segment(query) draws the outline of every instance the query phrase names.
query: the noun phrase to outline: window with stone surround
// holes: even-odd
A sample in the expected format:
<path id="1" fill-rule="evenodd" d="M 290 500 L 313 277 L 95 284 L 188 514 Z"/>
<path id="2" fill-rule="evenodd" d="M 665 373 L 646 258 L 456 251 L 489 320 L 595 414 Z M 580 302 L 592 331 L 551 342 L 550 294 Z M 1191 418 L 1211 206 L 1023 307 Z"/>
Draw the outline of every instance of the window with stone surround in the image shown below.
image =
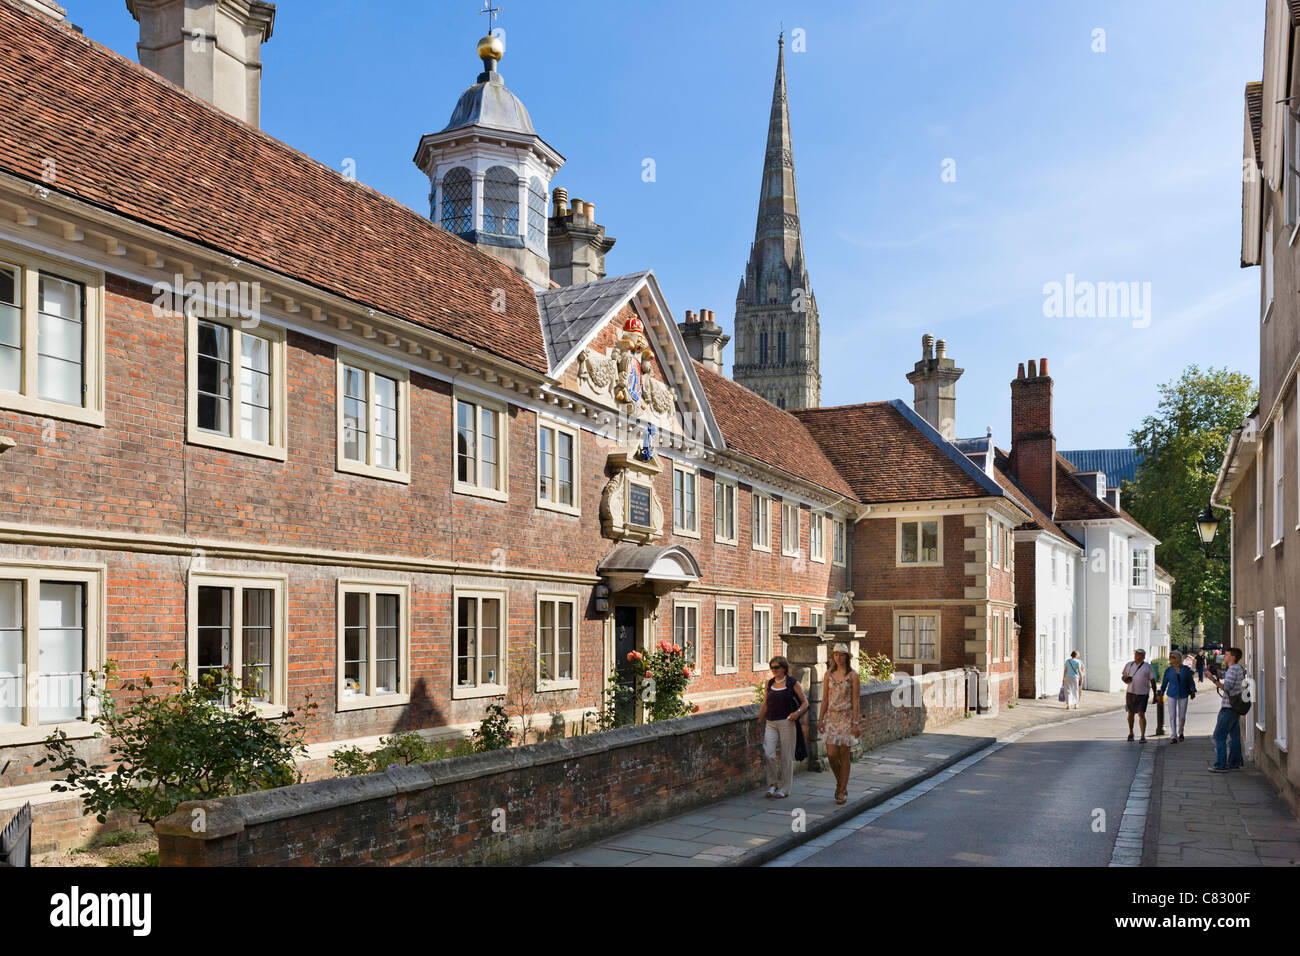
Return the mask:
<path id="1" fill-rule="evenodd" d="M 95 425 L 104 424 L 103 365 L 103 274 L 91 272 L 0 244 L 0 408 Z"/>
<path id="2" fill-rule="evenodd" d="M 187 436 L 188 442 L 283 461 L 286 456 L 286 413 L 284 332 L 259 322 L 251 329 L 238 319 L 226 320 L 188 313 L 188 420 Z"/>
<path id="3" fill-rule="evenodd" d="M 675 533 L 696 537 L 699 537 L 698 491 L 699 482 L 698 473 L 693 467 L 674 462 L 673 469 L 673 529 Z"/>
<path id="4" fill-rule="evenodd" d="M 786 556 L 799 556 L 799 507 L 798 503 L 783 502 L 781 512 L 782 536 L 782 554 Z"/>
<path id="5" fill-rule="evenodd" d="M 932 519 L 910 520 L 899 519 L 898 526 L 897 564 L 901 566 L 932 566 L 942 564 L 942 517 Z"/>
<path id="6" fill-rule="evenodd" d="M 771 497 L 755 490 L 751 495 L 752 507 L 752 546 L 753 550 L 771 551 L 771 531 L 772 501 Z"/>
<path id="7" fill-rule="evenodd" d="M 337 364 L 337 470 L 406 483 L 410 482 L 409 451 L 409 377 L 404 370 L 376 363 L 362 356 L 339 350 Z"/>
<path id="8" fill-rule="evenodd" d="M 340 580 L 338 586 L 338 710 L 409 704 L 409 587 L 403 583 Z"/>
<path id="9" fill-rule="evenodd" d="M 673 611 L 674 630 L 673 635 L 674 643 L 682 648 L 685 658 L 694 669 L 699 667 L 699 624 L 700 606 L 698 602 L 674 601 Z"/>
<path id="10" fill-rule="evenodd" d="M 579 434 L 575 429 L 548 419 L 539 419 L 537 431 L 538 460 L 537 465 L 537 507 L 573 514 L 579 514 L 578 461 Z"/>
<path id="11" fill-rule="evenodd" d="M 894 660 L 898 662 L 937 663 L 939 656 L 939 626 L 940 616 L 938 612 L 909 611 L 894 611 Z"/>
<path id="12" fill-rule="evenodd" d="M 715 542 L 735 545 L 737 541 L 736 516 L 737 504 L 737 486 L 735 482 L 715 475 L 714 486 L 715 495 L 714 510 L 714 526 Z"/>
<path id="13" fill-rule="evenodd" d="M 1285 607 L 1275 607 L 1274 612 L 1274 667 L 1275 685 L 1273 689 L 1276 704 L 1275 741 L 1279 749 L 1285 752 L 1288 746 L 1288 725 L 1286 708 L 1290 702 L 1287 676 Z"/>
<path id="14" fill-rule="evenodd" d="M 737 673 L 736 634 L 737 606 L 718 604 L 715 610 L 715 673 Z"/>
<path id="15" fill-rule="evenodd" d="M 104 660 L 104 568 L 81 565 L 22 565 L 0 562 L 0 743 L 35 743 L 60 729 L 72 736 L 89 736 L 94 730 L 87 722 L 89 671 L 101 668 Z"/>
<path id="16" fill-rule="evenodd" d="M 539 594 L 537 608 L 538 689 L 544 691 L 578 688 L 579 684 L 578 665 L 578 622 L 577 599 L 571 595 Z"/>
<path id="17" fill-rule="evenodd" d="M 1279 408 L 1277 417 L 1270 431 L 1271 435 L 1270 452 L 1272 460 L 1273 484 L 1273 545 L 1281 542 L 1285 535 L 1284 524 L 1285 480 L 1284 459 L 1284 421 L 1282 407 Z"/>
<path id="18" fill-rule="evenodd" d="M 753 611 L 752 622 L 752 670 L 757 671 L 764 670 L 772 655 L 771 625 L 772 621 L 772 608 L 765 606 L 754 606 Z"/>
<path id="19" fill-rule="evenodd" d="M 279 714 L 287 703 L 285 577 L 267 577 L 192 571 L 189 576 L 189 607 L 187 635 L 187 671 L 191 680 L 202 683 L 206 678 L 220 684 L 225 671 L 249 694 L 251 700 Z"/>
<path id="20" fill-rule="evenodd" d="M 832 563 L 837 566 L 845 566 L 847 562 L 847 528 L 845 520 L 840 518 L 834 518 L 832 522 L 833 536 Z"/>
<path id="21" fill-rule="evenodd" d="M 455 451 L 454 488 L 456 492 L 506 501 L 507 491 L 507 463 L 508 445 L 505 427 L 508 420 L 504 406 L 486 398 L 457 395 L 455 402 Z"/>
<path id="22" fill-rule="evenodd" d="M 457 588 L 454 593 L 455 607 L 455 656 L 452 693 L 454 698 L 500 696 L 506 692 L 507 679 L 506 596 L 504 591 Z"/>
<path id="23" fill-rule="evenodd" d="M 812 512 L 810 516 L 810 559 L 819 562 L 825 562 L 824 543 L 824 529 L 825 515 L 819 512 Z"/>

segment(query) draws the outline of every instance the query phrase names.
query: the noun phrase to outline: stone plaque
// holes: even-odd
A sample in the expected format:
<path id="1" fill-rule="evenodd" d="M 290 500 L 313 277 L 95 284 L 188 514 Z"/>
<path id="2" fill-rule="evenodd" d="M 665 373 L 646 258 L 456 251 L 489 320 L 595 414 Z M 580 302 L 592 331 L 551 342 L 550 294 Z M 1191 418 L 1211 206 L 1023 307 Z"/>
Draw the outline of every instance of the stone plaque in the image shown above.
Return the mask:
<path id="1" fill-rule="evenodd" d="M 652 526 L 651 507 L 652 492 L 648 487 L 635 483 L 631 483 L 628 490 L 628 523 L 639 527 L 648 528 Z"/>

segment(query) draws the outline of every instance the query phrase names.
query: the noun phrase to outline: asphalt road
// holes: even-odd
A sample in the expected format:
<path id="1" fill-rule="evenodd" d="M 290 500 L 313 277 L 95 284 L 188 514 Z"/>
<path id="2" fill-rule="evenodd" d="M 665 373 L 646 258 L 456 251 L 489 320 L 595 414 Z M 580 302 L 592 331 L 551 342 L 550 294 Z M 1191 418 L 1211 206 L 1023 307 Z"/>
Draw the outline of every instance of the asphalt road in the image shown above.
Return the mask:
<path id="1" fill-rule="evenodd" d="M 1109 862 L 1141 749 L 1155 744 L 1128 743 L 1123 714 L 1108 714 L 1044 728 L 1008 744 L 902 806 L 878 818 L 855 833 L 798 862 L 798 866 L 950 866 L 973 865 L 1042 866 L 1106 866 Z M 1105 812 L 1105 831 L 1094 832 L 1097 808 Z M 1148 709 L 1149 733 L 1155 730 L 1155 705 Z"/>

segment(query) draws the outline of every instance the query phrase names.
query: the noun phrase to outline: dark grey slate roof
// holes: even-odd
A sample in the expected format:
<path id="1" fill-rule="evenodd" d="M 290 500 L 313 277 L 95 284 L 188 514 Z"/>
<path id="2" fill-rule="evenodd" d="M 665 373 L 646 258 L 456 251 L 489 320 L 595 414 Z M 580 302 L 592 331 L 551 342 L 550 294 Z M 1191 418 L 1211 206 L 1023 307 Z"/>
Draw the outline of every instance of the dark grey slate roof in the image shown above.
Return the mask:
<path id="1" fill-rule="evenodd" d="M 1079 472 L 1102 471 L 1106 476 L 1107 486 L 1111 488 L 1119 487 L 1122 480 L 1134 481 L 1141 458 L 1135 448 L 1122 448 L 1067 451 L 1061 451 L 1057 454 L 1071 462 Z"/>
<path id="2" fill-rule="evenodd" d="M 447 125 L 442 132 L 473 126 L 479 126 L 536 135 L 527 110 L 519 99 L 505 85 L 499 73 L 492 73 L 489 80 L 479 82 L 467 89 L 461 96 Z"/>
<path id="3" fill-rule="evenodd" d="M 547 346 L 551 370 L 558 368 L 587 336 L 613 311 L 621 306 L 650 272 L 644 271 L 621 276 L 611 277 L 587 283 L 542 291 L 536 294 L 543 336 Z"/>

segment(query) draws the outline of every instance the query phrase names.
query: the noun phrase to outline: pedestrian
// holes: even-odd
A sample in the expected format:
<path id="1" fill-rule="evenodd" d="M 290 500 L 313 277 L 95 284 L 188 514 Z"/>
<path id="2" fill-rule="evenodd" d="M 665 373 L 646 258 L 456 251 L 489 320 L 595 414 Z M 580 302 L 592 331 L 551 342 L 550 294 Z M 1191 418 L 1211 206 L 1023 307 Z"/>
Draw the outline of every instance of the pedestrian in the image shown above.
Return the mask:
<path id="1" fill-rule="evenodd" d="M 1182 654 L 1175 649 L 1169 653 L 1169 667 L 1165 670 L 1158 694 L 1167 701 L 1169 713 L 1171 745 L 1184 741 L 1184 735 L 1188 703 L 1196 694 L 1192 669 L 1184 664 Z"/>
<path id="2" fill-rule="evenodd" d="M 1219 773 L 1240 769 L 1244 766 L 1240 725 L 1241 714 L 1233 705 L 1233 698 L 1241 696 L 1245 672 L 1240 663 L 1243 651 L 1233 646 L 1226 651 L 1227 668 L 1222 681 L 1212 673 L 1211 678 L 1222 699 L 1213 736 L 1215 747 L 1215 762 L 1208 770 Z"/>
<path id="3" fill-rule="evenodd" d="M 1125 665 L 1120 679 L 1128 686 L 1126 697 L 1126 712 L 1129 731 L 1127 740 L 1134 741 L 1133 731 L 1134 717 L 1138 718 L 1142 742 L 1146 742 L 1146 710 L 1150 699 L 1154 673 L 1150 665 L 1145 659 L 1145 649 L 1137 648 L 1134 652 L 1134 659 Z"/>
<path id="4" fill-rule="evenodd" d="M 1082 681 L 1082 664 L 1077 651 L 1071 651 L 1070 658 L 1065 662 L 1063 673 L 1063 682 L 1065 694 L 1066 709 L 1079 709 L 1079 693 Z"/>
<path id="5" fill-rule="evenodd" d="M 835 800 L 837 804 L 846 804 L 851 763 L 851 747 L 857 740 L 860 721 L 860 678 L 851 666 L 852 661 L 849 644 L 837 642 L 832 649 L 832 665 L 825 678 L 825 691 L 821 704 L 818 721 L 818 730 L 825 742 L 828 761 L 836 780 Z"/>
<path id="6" fill-rule="evenodd" d="M 1197 681 L 1203 683 L 1205 679 L 1205 675 L 1206 659 L 1203 649 L 1196 653 L 1195 660 Z"/>
<path id="7" fill-rule="evenodd" d="M 765 698 L 759 713 L 759 723 L 764 729 L 764 752 L 767 781 L 769 785 L 766 796 L 772 798 L 788 797 L 792 782 L 795 755 L 797 723 L 808 708 L 808 701 L 797 681 L 789 676 L 789 661 L 784 656 L 776 655 L 768 662 L 772 677 L 768 680 Z"/>

